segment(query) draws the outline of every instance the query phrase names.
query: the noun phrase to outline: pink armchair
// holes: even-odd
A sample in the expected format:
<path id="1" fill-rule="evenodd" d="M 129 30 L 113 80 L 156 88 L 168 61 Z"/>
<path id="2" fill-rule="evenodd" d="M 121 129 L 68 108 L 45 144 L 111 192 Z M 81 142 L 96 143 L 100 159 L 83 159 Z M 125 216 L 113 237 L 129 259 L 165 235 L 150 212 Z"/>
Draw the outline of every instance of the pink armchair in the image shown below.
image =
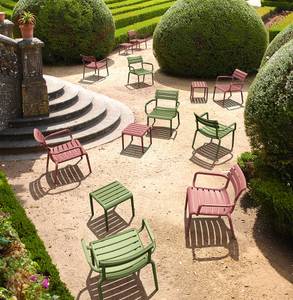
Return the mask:
<path id="1" fill-rule="evenodd" d="M 193 215 L 200 216 L 198 215 L 221 216 L 227 216 L 229 221 L 231 231 L 234 238 L 235 236 L 231 218 L 231 214 L 233 213 L 236 203 L 240 196 L 246 189 L 246 180 L 244 175 L 242 171 L 238 165 L 234 165 L 230 170 L 227 175 L 216 173 L 199 172 L 195 173 L 193 181 L 193 186 L 187 188 L 185 208 L 185 213 L 188 205 L 188 216 L 187 233 L 189 232 L 191 220 Z M 200 187 L 196 185 L 196 181 L 199 175 L 210 176 L 215 176 L 224 178 L 226 181 L 225 187 L 221 188 Z M 234 192 L 234 198 L 230 197 L 227 190 L 230 183 L 232 185 Z"/>
<path id="2" fill-rule="evenodd" d="M 73 139 L 72 135 L 69 129 L 66 129 L 51 133 L 45 137 L 38 128 L 34 128 L 34 137 L 37 142 L 46 149 L 48 153 L 47 160 L 46 171 L 48 171 L 49 163 L 50 158 L 55 164 L 54 183 L 58 182 L 57 181 L 58 173 L 58 164 L 66 161 L 74 159 L 80 157 L 86 156 L 89 169 L 90 173 L 92 172 L 90 163 L 89 158 L 87 153 L 78 140 Z M 57 145 L 52 147 L 48 146 L 47 142 L 46 142 L 49 138 L 61 136 L 68 134 L 70 137 L 70 141 L 63 143 Z"/>

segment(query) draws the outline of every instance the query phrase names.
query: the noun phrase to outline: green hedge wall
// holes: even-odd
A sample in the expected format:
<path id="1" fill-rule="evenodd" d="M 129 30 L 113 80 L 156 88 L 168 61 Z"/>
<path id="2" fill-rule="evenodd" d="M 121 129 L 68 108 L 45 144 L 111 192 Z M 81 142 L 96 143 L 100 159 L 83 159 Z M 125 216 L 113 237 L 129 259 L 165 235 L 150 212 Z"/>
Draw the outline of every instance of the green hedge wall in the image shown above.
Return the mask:
<path id="1" fill-rule="evenodd" d="M 293 12 L 291 13 L 285 17 L 279 22 L 275 24 L 271 27 L 269 29 L 269 38 L 271 42 L 275 37 L 278 34 L 288 26 L 288 25 L 293 24 Z"/>
<path id="2" fill-rule="evenodd" d="M 24 210 L 18 201 L 3 172 L 0 172 L 0 206 L 2 211 L 9 213 L 12 225 L 18 233 L 21 242 L 25 244 L 27 250 L 30 252 L 32 260 L 36 261 L 38 264 L 42 273 L 50 276 L 50 284 L 49 291 L 53 294 L 59 295 L 61 300 L 73 300 L 73 298 L 63 282 L 60 280 L 59 273 L 56 267 L 53 263 L 45 248 L 44 244 L 38 235 L 35 227 L 26 214 Z"/>
<path id="3" fill-rule="evenodd" d="M 290 0 L 287 1 L 283 0 L 262 0 L 261 2 L 262 6 L 272 6 L 277 7 L 283 9 L 293 9 L 293 2 Z"/>

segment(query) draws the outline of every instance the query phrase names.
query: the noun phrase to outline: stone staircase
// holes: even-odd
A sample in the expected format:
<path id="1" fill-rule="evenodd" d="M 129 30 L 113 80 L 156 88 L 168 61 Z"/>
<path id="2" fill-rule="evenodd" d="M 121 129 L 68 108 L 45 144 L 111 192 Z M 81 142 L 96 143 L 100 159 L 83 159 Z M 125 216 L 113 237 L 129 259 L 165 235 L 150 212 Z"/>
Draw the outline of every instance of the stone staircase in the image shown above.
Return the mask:
<path id="1" fill-rule="evenodd" d="M 71 129 L 74 138 L 79 139 L 86 148 L 89 142 L 93 145 L 100 145 L 110 141 L 120 136 L 122 129 L 135 120 L 133 114 L 127 106 L 106 96 L 92 92 L 81 87 L 51 76 L 44 76 L 47 83 L 49 100 L 50 114 L 48 117 L 21 118 L 11 121 L 9 128 L 0 131 L 0 159 L 4 159 L 9 156 L 14 155 L 18 156 L 38 152 L 43 150 L 33 138 L 33 129 L 37 127 L 46 135 L 52 132 L 66 128 Z M 48 140 L 49 145 L 53 145 L 68 140 L 67 136 L 57 138 Z"/>

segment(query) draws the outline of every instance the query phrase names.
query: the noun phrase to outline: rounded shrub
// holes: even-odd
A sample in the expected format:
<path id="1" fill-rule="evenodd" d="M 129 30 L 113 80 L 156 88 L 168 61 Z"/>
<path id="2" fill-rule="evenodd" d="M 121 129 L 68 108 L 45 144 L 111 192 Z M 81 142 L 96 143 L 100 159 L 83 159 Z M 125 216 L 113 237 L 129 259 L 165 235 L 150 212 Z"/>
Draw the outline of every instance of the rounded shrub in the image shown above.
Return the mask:
<path id="1" fill-rule="evenodd" d="M 154 53 L 162 70 L 171 74 L 184 76 L 213 77 L 219 74 L 227 74 L 232 72 L 236 68 L 249 72 L 253 71 L 258 68 L 268 43 L 268 35 L 261 18 L 257 15 L 256 11 L 243 0 L 178 0 L 164 15 L 155 30 L 153 38 L 153 43 Z"/>
<path id="2" fill-rule="evenodd" d="M 45 63 L 54 63 L 58 62 L 65 63 L 70 63 L 80 61 L 80 54 L 90 55 L 94 55 L 99 58 L 105 57 L 112 50 L 114 43 L 114 39 L 115 25 L 110 11 L 102 0 L 20 0 L 15 6 L 13 14 L 13 19 L 16 23 L 20 15 L 25 11 L 31 11 L 36 17 L 35 36 L 42 40 L 45 44 L 43 51 L 43 55 Z"/>
<path id="3" fill-rule="evenodd" d="M 288 26 L 283 30 L 279 33 L 277 35 L 272 41 L 269 45 L 264 55 L 262 62 L 262 67 L 278 49 L 289 41 L 293 39 L 293 24 L 291 24 Z"/>
<path id="4" fill-rule="evenodd" d="M 249 90 L 245 110 L 245 122 L 246 132 L 250 139 L 253 150 L 260 151 L 265 162 L 276 170 L 279 170 L 281 174 L 286 173 L 292 180 L 293 160 L 293 66 L 293 39 L 280 48 L 260 70 Z"/>

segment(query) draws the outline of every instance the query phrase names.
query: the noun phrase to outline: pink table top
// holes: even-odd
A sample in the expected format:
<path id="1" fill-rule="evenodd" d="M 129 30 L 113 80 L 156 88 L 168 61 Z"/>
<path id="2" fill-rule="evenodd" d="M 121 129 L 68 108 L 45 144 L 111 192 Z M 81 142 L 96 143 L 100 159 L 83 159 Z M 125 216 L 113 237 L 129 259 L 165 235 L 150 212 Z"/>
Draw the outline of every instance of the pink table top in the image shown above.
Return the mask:
<path id="1" fill-rule="evenodd" d="M 123 134 L 135 136 L 141 137 L 145 135 L 146 133 L 150 128 L 149 126 L 142 124 L 134 123 L 130 123 L 122 132 Z"/>

